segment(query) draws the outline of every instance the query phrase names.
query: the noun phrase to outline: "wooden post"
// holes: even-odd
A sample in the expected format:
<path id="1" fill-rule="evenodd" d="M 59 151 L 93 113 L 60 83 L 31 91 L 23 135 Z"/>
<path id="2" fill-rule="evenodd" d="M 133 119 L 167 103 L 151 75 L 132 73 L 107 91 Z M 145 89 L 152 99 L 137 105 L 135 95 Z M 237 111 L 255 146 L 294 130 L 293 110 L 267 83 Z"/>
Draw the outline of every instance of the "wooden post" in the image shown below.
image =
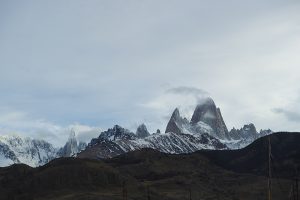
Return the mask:
<path id="1" fill-rule="evenodd" d="M 272 200 L 272 185 L 271 178 L 272 180 L 271 164 L 271 136 L 269 136 L 268 139 L 268 200 Z"/>
<path id="2" fill-rule="evenodd" d="M 149 185 L 147 185 L 147 200 L 151 200 L 150 196 Z"/>
<path id="3" fill-rule="evenodd" d="M 296 175 L 295 185 L 296 183 L 296 189 L 295 187 L 296 191 L 295 194 L 296 192 L 296 200 L 299 200 L 299 196 L 298 185 L 298 178 Z"/>

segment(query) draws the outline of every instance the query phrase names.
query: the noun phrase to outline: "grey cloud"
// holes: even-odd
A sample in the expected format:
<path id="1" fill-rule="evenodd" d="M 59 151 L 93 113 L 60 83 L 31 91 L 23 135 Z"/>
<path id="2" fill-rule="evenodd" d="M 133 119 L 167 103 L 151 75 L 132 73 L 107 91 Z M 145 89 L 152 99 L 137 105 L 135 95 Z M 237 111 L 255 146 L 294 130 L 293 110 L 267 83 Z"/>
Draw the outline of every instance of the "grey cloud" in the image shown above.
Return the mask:
<path id="1" fill-rule="evenodd" d="M 292 111 L 281 108 L 275 108 L 271 110 L 275 113 L 284 115 L 288 120 L 296 122 L 300 122 L 300 113 L 299 113 Z"/>
<path id="2" fill-rule="evenodd" d="M 166 93 L 180 94 L 183 95 L 190 94 L 199 96 L 208 95 L 209 93 L 201 89 L 195 87 L 179 86 L 180 87 L 176 87 L 166 90 Z"/>
<path id="3" fill-rule="evenodd" d="M 168 89 L 165 93 L 169 94 L 186 95 L 190 95 L 195 99 L 197 103 L 200 103 L 204 98 L 209 97 L 209 93 L 206 91 L 195 87 L 179 86 L 180 87 L 176 87 Z"/>

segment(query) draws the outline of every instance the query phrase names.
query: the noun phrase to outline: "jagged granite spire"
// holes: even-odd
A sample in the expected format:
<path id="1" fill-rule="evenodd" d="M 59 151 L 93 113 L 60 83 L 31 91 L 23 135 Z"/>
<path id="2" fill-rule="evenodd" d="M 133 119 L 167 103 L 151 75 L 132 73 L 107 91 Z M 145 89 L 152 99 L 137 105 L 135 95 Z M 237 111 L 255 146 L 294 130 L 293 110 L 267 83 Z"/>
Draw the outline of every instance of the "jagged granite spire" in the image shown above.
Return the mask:
<path id="1" fill-rule="evenodd" d="M 244 125 L 241 129 L 237 129 L 233 128 L 229 133 L 230 138 L 233 139 L 237 140 L 240 139 L 257 139 L 259 135 L 256 129 L 256 128 L 253 123 L 248 124 Z"/>
<path id="2" fill-rule="evenodd" d="M 212 135 L 220 139 L 228 139 L 228 130 L 221 114 L 221 112 L 219 108 L 217 108 L 214 102 L 211 98 L 207 98 L 196 107 L 195 110 L 191 119 L 191 125 L 196 124 L 199 122 L 203 122 L 208 125 L 213 129 L 214 135 Z"/>
<path id="3" fill-rule="evenodd" d="M 65 147 L 61 148 L 58 154 L 60 155 L 58 156 L 65 157 L 70 157 L 75 156 L 78 152 L 78 146 L 76 138 L 76 135 L 74 129 L 72 128 L 70 132 L 70 134 L 68 140 L 64 146 Z"/>
<path id="4" fill-rule="evenodd" d="M 144 138 L 149 136 L 150 134 L 147 129 L 146 125 L 144 124 L 140 124 L 142 125 L 139 125 L 136 131 L 136 136 L 139 138 Z"/>
<path id="5" fill-rule="evenodd" d="M 185 118 L 184 120 L 180 115 L 179 110 L 177 107 L 173 112 L 173 113 L 168 123 L 165 131 L 166 133 L 170 132 L 177 133 L 182 133 L 182 127 L 184 124 L 188 124 L 188 122 Z"/>

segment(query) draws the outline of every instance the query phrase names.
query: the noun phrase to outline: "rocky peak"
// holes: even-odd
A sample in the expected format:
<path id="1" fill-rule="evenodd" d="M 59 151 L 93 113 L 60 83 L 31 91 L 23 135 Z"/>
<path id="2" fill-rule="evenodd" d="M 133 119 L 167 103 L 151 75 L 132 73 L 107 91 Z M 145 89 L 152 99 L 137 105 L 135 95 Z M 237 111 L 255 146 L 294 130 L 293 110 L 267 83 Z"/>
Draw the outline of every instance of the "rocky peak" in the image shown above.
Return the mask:
<path id="1" fill-rule="evenodd" d="M 255 136 L 257 133 L 256 128 L 253 123 L 249 123 L 251 124 L 245 125 L 244 126 L 242 129 L 246 132 L 247 132 L 252 135 Z"/>
<path id="2" fill-rule="evenodd" d="M 258 133 L 256 129 L 256 128 L 253 123 L 248 124 L 244 125 L 241 129 L 237 129 L 233 128 L 229 133 L 229 137 L 232 139 L 257 139 L 258 137 Z"/>
<path id="3" fill-rule="evenodd" d="M 145 124 L 140 124 L 142 125 L 139 125 L 136 131 L 136 134 L 138 138 L 144 138 L 150 135 L 150 133 L 149 133 Z"/>
<path id="4" fill-rule="evenodd" d="M 99 139 L 103 139 L 113 141 L 113 140 L 122 139 L 134 139 L 136 137 L 135 134 L 124 128 L 118 125 L 115 125 L 112 129 L 108 129 L 108 130 L 101 133 L 99 137 Z"/>
<path id="5" fill-rule="evenodd" d="M 76 136 L 74 129 L 71 129 L 70 132 L 68 140 L 64 146 L 64 147 L 61 148 L 58 153 L 60 155 L 58 156 L 65 157 L 70 157 L 75 156 L 78 152 L 78 146 Z"/>
<path id="6" fill-rule="evenodd" d="M 259 133 L 259 134 L 261 137 L 264 136 L 269 135 L 273 133 L 273 131 L 269 129 L 263 130 L 261 129 Z"/>
<path id="7" fill-rule="evenodd" d="M 249 124 L 244 125 L 242 129 L 240 130 L 240 134 L 242 138 L 251 138 L 256 139 L 258 135 L 256 128 L 254 125 L 254 124 L 251 123 Z"/>
<path id="8" fill-rule="evenodd" d="M 179 110 L 177 107 L 173 112 L 171 117 L 167 125 L 165 133 L 166 131 L 166 133 L 170 132 L 177 133 L 182 133 L 182 128 L 183 124 L 187 123 L 186 122 L 180 115 Z"/>
<path id="9" fill-rule="evenodd" d="M 208 125 L 213 129 L 214 135 L 212 135 L 220 139 L 227 139 L 228 137 L 228 130 L 223 119 L 220 109 L 216 107 L 215 103 L 214 102 L 211 98 L 206 98 L 208 99 L 203 100 L 200 104 L 196 106 L 195 110 L 191 119 L 191 124 L 196 124 L 199 122 L 203 122 Z"/>
<path id="10" fill-rule="evenodd" d="M 191 119 L 191 123 L 195 124 L 201 121 L 205 122 L 209 120 L 214 119 L 217 117 L 217 108 L 214 102 L 211 98 L 208 98 L 204 100 L 199 104 L 197 105 L 194 111 L 193 115 Z"/>

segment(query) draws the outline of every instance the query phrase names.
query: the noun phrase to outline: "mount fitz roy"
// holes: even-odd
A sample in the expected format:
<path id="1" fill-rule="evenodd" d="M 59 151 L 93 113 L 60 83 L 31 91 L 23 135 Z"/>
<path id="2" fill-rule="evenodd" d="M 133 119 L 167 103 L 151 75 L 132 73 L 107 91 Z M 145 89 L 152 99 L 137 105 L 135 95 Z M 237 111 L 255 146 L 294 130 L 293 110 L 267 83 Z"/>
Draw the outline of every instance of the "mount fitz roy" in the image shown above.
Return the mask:
<path id="1" fill-rule="evenodd" d="M 156 133 L 150 134 L 144 124 L 140 125 L 135 133 L 116 125 L 112 129 L 102 132 L 98 138 L 94 138 L 83 151 L 78 154 L 78 157 L 85 158 L 90 158 L 101 159 L 110 158 L 127 152 L 144 148 L 150 148 L 158 150 L 162 152 L 178 154 L 181 153 L 190 153 L 202 149 L 214 149 L 218 150 L 229 149 L 237 149 L 245 147 L 260 137 L 273 133 L 271 130 L 262 130 L 258 132 L 253 124 L 249 124 L 240 129 L 233 128 L 231 131 L 228 131 L 220 110 L 211 98 L 206 98 L 201 104 L 197 105 L 190 121 L 185 118 L 181 117 L 178 107 L 175 109 L 166 127 L 165 133 L 160 133 L 160 129 Z"/>
<path id="2" fill-rule="evenodd" d="M 144 124 L 140 125 L 134 133 L 117 125 L 101 133 L 98 138 L 95 138 L 87 145 L 81 142 L 77 143 L 74 130 L 71 130 L 69 138 L 65 145 L 60 148 L 55 148 L 49 143 L 45 141 L 15 136 L 0 136 L 0 167 L 7 166 L 16 163 L 23 163 L 34 167 L 46 164 L 52 159 L 60 157 L 72 157 L 77 156 L 81 158 L 90 158 L 101 159 L 110 158 L 127 152 L 144 148 L 150 148 L 158 150 L 162 152 L 175 154 L 184 153 L 190 153 L 202 149 L 216 149 L 220 150 L 227 149 L 238 149 L 246 146 L 261 137 L 272 133 L 272 130 L 262 130 L 258 132 L 253 124 L 244 125 L 241 129 L 233 129 L 228 131 L 220 110 L 211 98 L 207 98 L 197 105 L 191 118 L 191 120 L 181 117 L 179 109 L 177 107 L 172 114 L 163 134 L 159 129 L 151 135 Z"/>

